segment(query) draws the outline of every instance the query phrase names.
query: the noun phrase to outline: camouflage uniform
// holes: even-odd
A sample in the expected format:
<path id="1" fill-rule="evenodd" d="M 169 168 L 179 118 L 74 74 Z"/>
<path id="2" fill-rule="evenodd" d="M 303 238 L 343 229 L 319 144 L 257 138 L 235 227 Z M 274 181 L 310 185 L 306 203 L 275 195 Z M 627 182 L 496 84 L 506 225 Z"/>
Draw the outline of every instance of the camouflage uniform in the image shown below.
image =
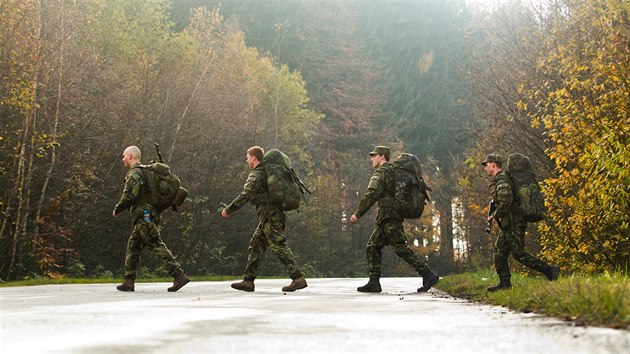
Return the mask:
<path id="1" fill-rule="evenodd" d="M 286 227 L 286 214 L 275 205 L 268 203 L 268 190 L 266 174 L 263 166 L 264 162 L 260 162 L 250 173 L 247 179 L 242 192 L 224 209 L 229 215 L 250 201 L 256 207 L 259 223 L 249 243 L 248 250 L 248 258 L 244 274 L 244 280 L 253 282 L 258 274 L 258 269 L 263 256 L 268 247 L 287 268 L 289 276 L 294 280 L 302 277 L 303 275 L 287 243 L 287 239 L 282 233 Z"/>
<path id="2" fill-rule="evenodd" d="M 142 169 L 137 166 L 141 163 L 136 163 L 129 170 L 126 175 L 123 193 L 115 208 L 116 215 L 117 214 L 129 208 L 132 216 L 133 224 L 133 229 L 127 243 L 124 279 L 136 279 L 137 271 L 139 264 L 140 256 L 144 248 L 148 247 L 151 252 L 163 262 L 167 269 L 170 275 L 174 277 L 183 272 L 182 268 L 160 237 L 160 212 L 148 204 L 145 199 L 146 187 L 144 180 Z M 148 222 L 143 219 L 144 209 L 149 211 L 151 220 Z"/>
<path id="3" fill-rule="evenodd" d="M 403 226 L 403 220 L 394 209 L 394 176 L 393 165 L 385 163 L 376 170 L 370 180 L 367 191 L 359 203 L 358 209 L 354 214 L 358 219 L 362 216 L 378 201 L 379 207 L 376 220 L 376 226 L 369 239 L 367 245 L 367 259 L 370 278 L 380 278 L 381 274 L 382 250 L 384 246 L 391 246 L 396 254 L 415 269 L 420 275 L 430 270 L 425 261 L 408 246 Z"/>
<path id="4" fill-rule="evenodd" d="M 550 265 L 524 250 L 524 237 L 527 224 L 519 212 L 518 204 L 513 202 L 513 192 L 511 179 L 506 172 L 501 170 L 495 175 L 491 186 L 493 190 L 492 195 L 496 204 L 496 211 L 493 216 L 501 229 L 494 245 L 495 267 L 501 281 L 505 282 L 509 282 L 511 275 L 509 268 L 508 258 L 511 253 L 517 261 L 523 264 L 542 273 L 547 274 L 550 270 Z"/>

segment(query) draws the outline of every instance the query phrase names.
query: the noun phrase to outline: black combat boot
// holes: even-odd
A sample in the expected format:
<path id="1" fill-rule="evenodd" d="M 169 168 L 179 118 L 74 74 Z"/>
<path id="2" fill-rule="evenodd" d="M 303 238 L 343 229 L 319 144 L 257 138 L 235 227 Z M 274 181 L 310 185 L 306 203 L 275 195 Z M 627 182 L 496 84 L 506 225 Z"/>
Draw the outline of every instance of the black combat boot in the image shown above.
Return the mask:
<path id="1" fill-rule="evenodd" d="M 558 279 L 560 269 L 559 267 L 555 265 L 551 265 L 548 270 L 545 274 L 547 277 L 549 281 L 554 281 Z"/>
<path id="2" fill-rule="evenodd" d="M 359 292 L 380 293 L 382 290 L 379 280 L 379 277 L 370 277 L 368 283 L 363 286 L 357 288 L 358 293 Z"/>
<path id="3" fill-rule="evenodd" d="M 172 286 L 168 288 L 168 292 L 176 292 L 190 281 L 189 279 L 184 272 L 181 272 L 174 276 L 174 281 L 173 286 Z"/>
<path id="4" fill-rule="evenodd" d="M 117 290 L 121 291 L 130 292 L 134 292 L 135 288 L 134 284 L 135 280 L 136 279 L 130 278 L 125 278 L 123 281 L 123 283 L 117 286 Z"/>
<path id="5" fill-rule="evenodd" d="M 487 290 L 487 291 L 492 292 L 500 291 L 501 290 L 507 290 L 512 288 L 511 282 L 509 279 L 505 280 L 506 279 L 500 279 L 500 283 L 497 285 L 488 287 Z"/>
<path id="6" fill-rule="evenodd" d="M 292 292 L 297 290 L 306 288 L 307 287 L 307 283 L 304 277 L 298 277 L 300 278 L 293 279 L 290 285 L 282 287 L 282 291 L 285 292 Z"/>
<path id="7" fill-rule="evenodd" d="M 428 270 L 422 274 L 423 278 L 422 287 L 418 288 L 416 292 L 427 292 L 432 286 L 438 282 L 439 278 L 439 276 L 432 271 Z"/>
<path id="8" fill-rule="evenodd" d="M 236 283 L 232 283 L 231 286 L 233 289 L 240 290 L 248 292 L 253 292 L 255 288 L 254 282 L 249 280 L 245 280 Z"/>

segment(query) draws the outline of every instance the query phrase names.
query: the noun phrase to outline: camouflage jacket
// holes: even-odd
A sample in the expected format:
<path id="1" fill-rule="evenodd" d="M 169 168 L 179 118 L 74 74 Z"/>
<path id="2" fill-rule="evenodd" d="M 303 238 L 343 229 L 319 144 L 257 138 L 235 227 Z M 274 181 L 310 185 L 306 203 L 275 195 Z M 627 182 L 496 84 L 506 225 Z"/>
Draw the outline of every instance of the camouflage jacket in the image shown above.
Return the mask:
<path id="1" fill-rule="evenodd" d="M 115 210 L 117 214 L 129 208 L 134 219 L 141 216 L 144 209 L 149 208 L 155 213 L 156 211 L 145 202 L 144 194 L 146 186 L 142 169 L 139 167 L 140 163 L 138 162 L 129 169 L 125 177 L 124 187 L 123 192 L 118 202 L 115 207 Z"/>
<path id="2" fill-rule="evenodd" d="M 268 193 L 267 178 L 262 161 L 249 174 L 242 191 L 224 210 L 229 214 L 230 214 L 239 209 L 248 202 L 251 202 L 256 208 L 260 221 L 264 221 L 269 216 L 279 211 L 279 208 L 269 203 L 268 202 Z"/>
<path id="3" fill-rule="evenodd" d="M 379 208 L 376 219 L 376 224 L 381 224 L 382 221 L 393 218 L 399 220 L 403 220 L 394 209 L 394 196 L 395 190 L 393 164 L 385 163 L 375 171 L 371 178 L 366 192 L 360 202 L 357 211 L 354 213 L 358 219 L 362 216 L 378 201 Z"/>
<path id="4" fill-rule="evenodd" d="M 518 211 L 518 205 L 514 201 L 514 197 L 511 179 L 505 171 L 501 170 L 495 175 L 491 185 L 492 189 L 492 197 L 496 204 L 496 209 L 494 213 L 495 220 L 502 229 L 508 227 L 512 224 L 517 225 L 526 224 Z"/>

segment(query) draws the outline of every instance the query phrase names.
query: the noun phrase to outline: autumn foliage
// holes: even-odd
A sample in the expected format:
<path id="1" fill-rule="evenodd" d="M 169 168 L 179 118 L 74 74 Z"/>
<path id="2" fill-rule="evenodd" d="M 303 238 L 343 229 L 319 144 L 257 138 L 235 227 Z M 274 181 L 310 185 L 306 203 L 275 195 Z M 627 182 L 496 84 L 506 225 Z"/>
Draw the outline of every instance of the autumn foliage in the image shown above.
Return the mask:
<path id="1" fill-rule="evenodd" d="M 568 15 L 556 14 L 550 34 L 545 43 L 546 50 L 539 58 L 538 71 L 546 78 L 537 85 L 529 85 L 523 88 L 522 93 L 533 101 L 528 111 L 534 125 L 544 126 L 545 136 L 552 145 L 546 150 L 554 165 L 554 175 L 544 182 L 549 212 L 549 221 L 540 226 L 544 253 L 550 260 L 571 268 L 592 271 L 607 269 L 627 270 L 630 252 L 630 142 L 630 4 L 626 1 L 598 0 L 594 1 L 567 1 L 564 10 Z"/>

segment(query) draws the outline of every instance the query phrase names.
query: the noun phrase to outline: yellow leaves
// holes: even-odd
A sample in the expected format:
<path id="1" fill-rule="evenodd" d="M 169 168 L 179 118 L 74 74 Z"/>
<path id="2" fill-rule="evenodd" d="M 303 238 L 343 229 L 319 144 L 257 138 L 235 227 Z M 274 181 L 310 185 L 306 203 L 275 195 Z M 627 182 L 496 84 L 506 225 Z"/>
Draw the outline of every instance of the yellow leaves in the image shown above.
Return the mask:
<path id="1" fill-rule="evenodd" d="M 628 21 L 623 14 L 630 6 L 617 7 L 605 0 L 577 3 L 570 16 L 558 22 L 548 39 L 548 50 L 538 62 L 538 70 L 550 78 L 528 87 L 518 87 L 519 93 L 528 94 L 527 109 L 534 127 L 542 126 L 551 145 L 546 152 L 555 164 L 556 177 L 546 180 L 545 192 L 550 210 L 551 223 L 539 226 L 546 253 L 553 258 L 581 268 L 601 269 L 618 266 L 630 257 L 630 249 L 617 236 L 628 232 L 630 200 L 630 122 L 628 115 L 630 87 L 621 83 L 630 70 L 629 36 L 618 36 L 619 32 Z"/>

